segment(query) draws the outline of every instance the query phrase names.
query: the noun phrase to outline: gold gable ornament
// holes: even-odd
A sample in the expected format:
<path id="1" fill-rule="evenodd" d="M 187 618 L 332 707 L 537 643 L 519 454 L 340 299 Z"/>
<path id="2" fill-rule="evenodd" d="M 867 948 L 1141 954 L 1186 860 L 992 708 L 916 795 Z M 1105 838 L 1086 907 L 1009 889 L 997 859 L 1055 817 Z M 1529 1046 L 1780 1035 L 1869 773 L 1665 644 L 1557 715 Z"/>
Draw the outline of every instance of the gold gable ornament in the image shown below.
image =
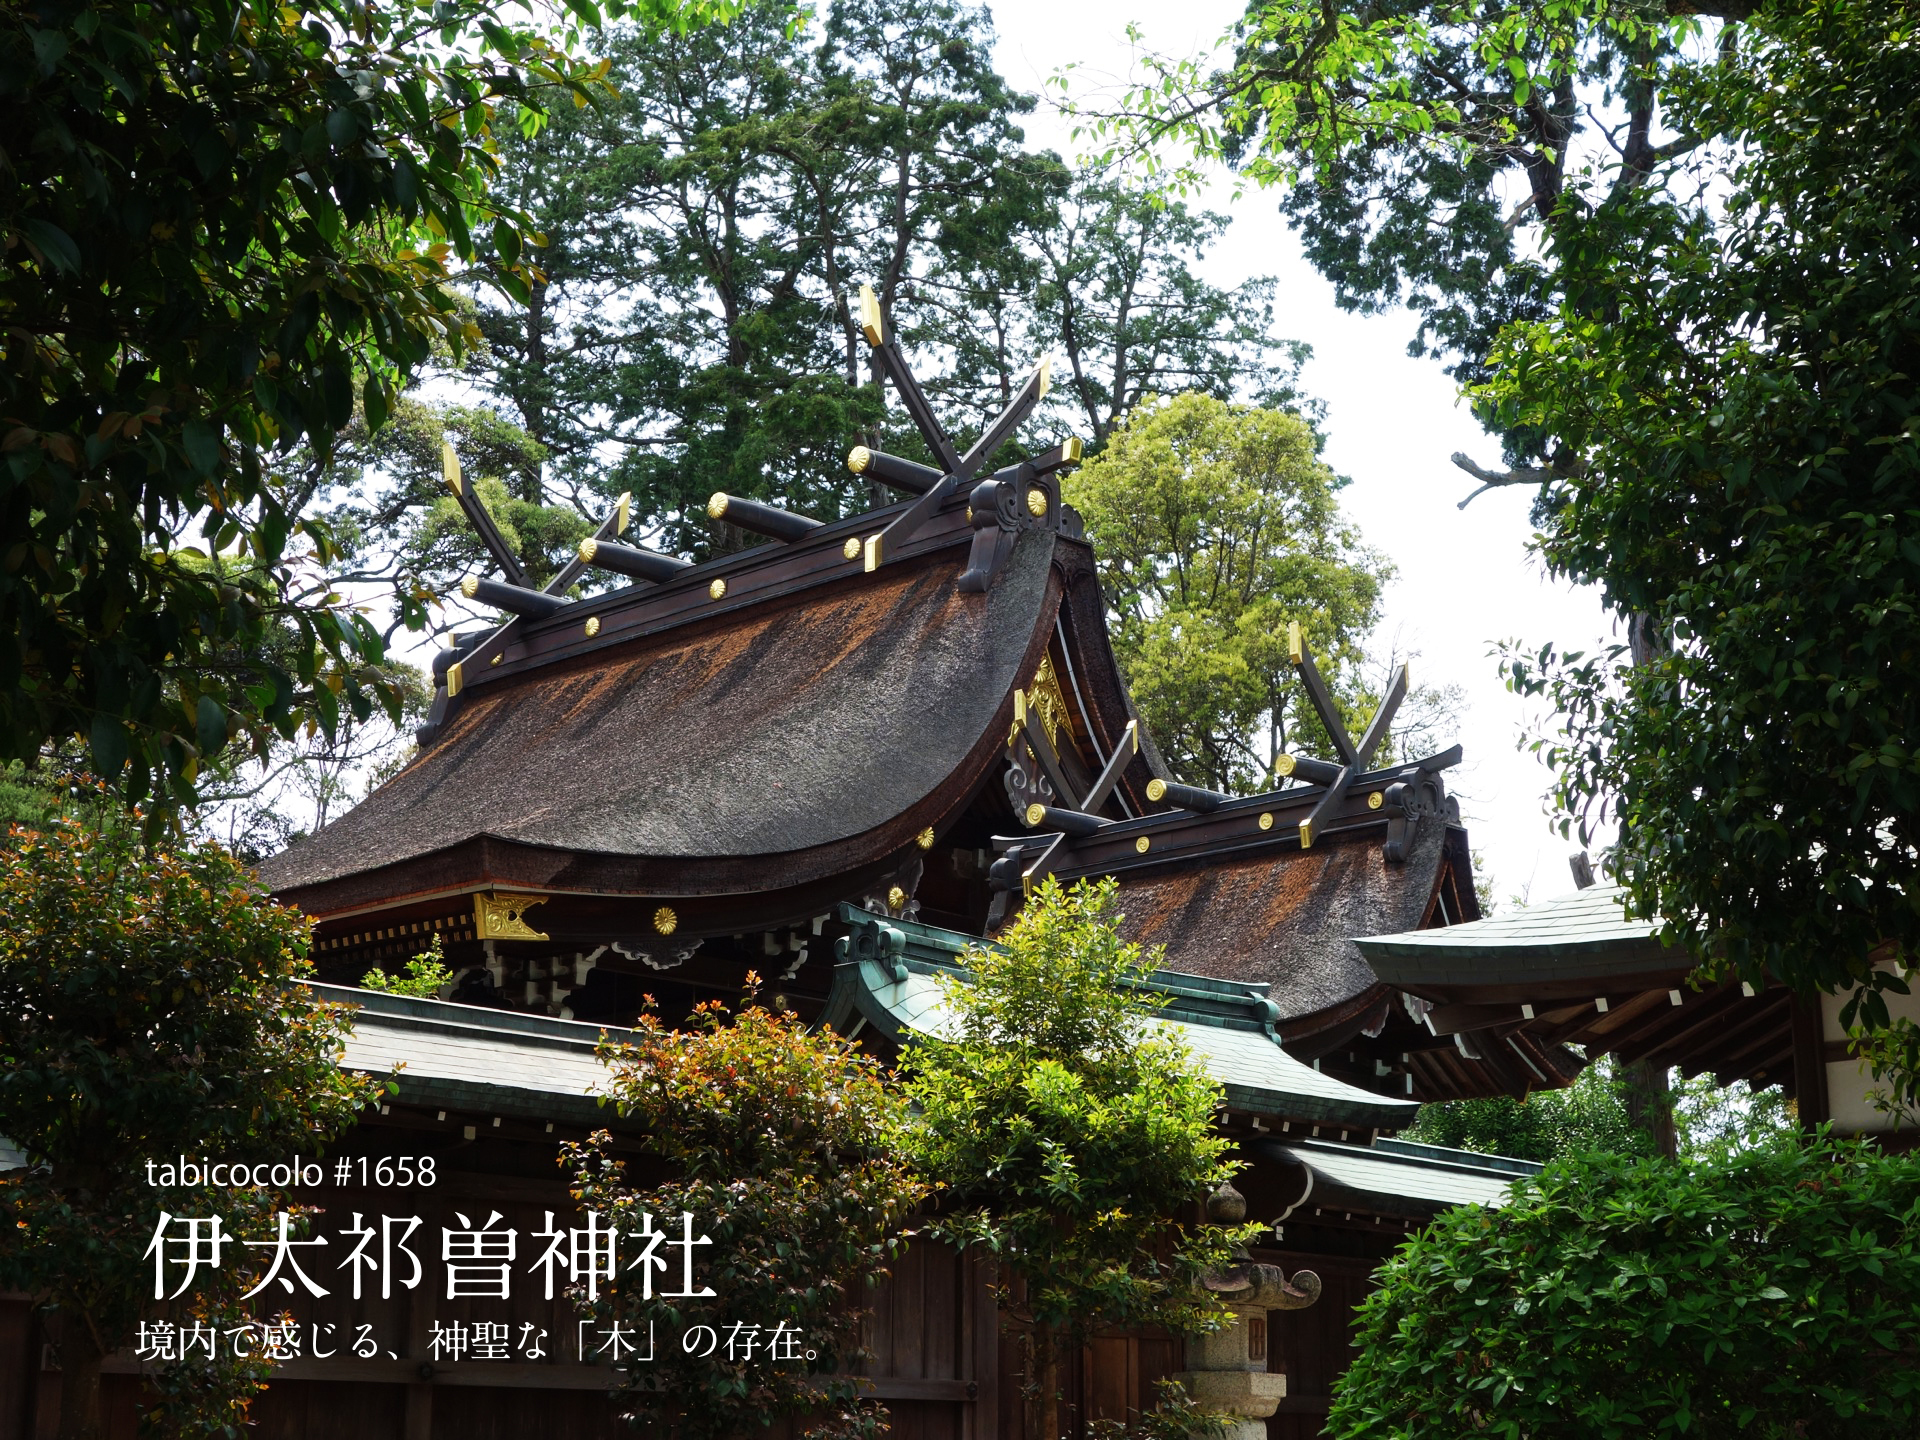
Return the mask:
<path id="1" fill-rule="evenodd" d="M 1033 711 L 1040 721 L 1050 743 L 1059 750 L 1059 732 L 1068 715 L 1068 705 L 1056 677 L 1051 656 L 1043 658 L 1024 697 L 1025 707 Z"/>
<path id="2" fill-rule="evenodd" d="M 538 895 L 507 895 L 475 894 L 474 899 L 476 937 L 483 940 L 547 940 L 549 936 L 532 928 L 524 919 L 525 912 L 546 902 L 547 897 Z"/>

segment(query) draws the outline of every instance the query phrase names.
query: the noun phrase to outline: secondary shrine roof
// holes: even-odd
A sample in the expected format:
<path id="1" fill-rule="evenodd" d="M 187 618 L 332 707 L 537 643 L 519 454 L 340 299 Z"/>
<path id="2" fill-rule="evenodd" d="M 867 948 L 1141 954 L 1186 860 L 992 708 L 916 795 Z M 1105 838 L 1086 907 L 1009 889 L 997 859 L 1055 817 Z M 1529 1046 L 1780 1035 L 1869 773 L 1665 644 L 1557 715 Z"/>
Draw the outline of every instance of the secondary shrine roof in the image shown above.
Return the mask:
<path id="1" fill-rule="evenodd" d="M 1275 1009 L 1257 989 L 1163 969 L 1145 978 L 1145 988 L 1168 999 L 1156 1020 L 1177 1036 L 1224 1091 L 1229 1110 L 1313 1124 L 1327 1124 L 1365 1130 L 1398 1128 L 1411 1123 L 1418 1104 L 1362 1090 L 1287 1054 L 1274 1028 Z M 945 995 L 947 979 L 963 976 L 965 949 L 983 943 L 971 937 L 907 921 L 865 916 L 850 909 L 842 916 L 852 927 L 841 963 L 837 965 L 823 1022 L 854 1035 L 868 1026 L 897 1045 L 915 1033 L 943 1035 L 954 1023 Z"/>
<path id="2" fill-rule="evenodd" d="M 1678 1067 L 1689 1077 L 1710 1071 L 1723 1083 L 1742 1078 L 1757 1088 L 1777 1083 L 1796 1095 L 1795 1045 L 1817 1054 L 1820 1045 L 1817 1012 L 1797 1007 L 1784 987 L 1695 977 L 1695 960 L 1685 948 L 1663 945 L 1656 937 L 1660 922 L 1628 917 L 1618 887 L 1596 884 L 1565 897 L 1448 929 L 1361 937 L 1355 942 L 1380 980 L 1403 989 L 1425 1027 L 1436 1036 L 1451 1037 L 1462 1056 L 1505 1064 L 1531 1046 L 1576 1046 L 1588 1060 L 1609 1054 L 1624 1062 Z"/>
<path id="3" fill-rule="evenodd" d="M 1208 866 L 1125 877 L 1120 901 L 1127 938 L 1149 947 L 1164 946 L 1167 969 L 1246 983 L 1265 990 L 1283 1021 L 1325 1011 L 1377 988 L 1378 981 L 1352 937 L 1392 929 L 1412 930 L 1426 921 L 1448 861 L 1449 835 L 1443 826 L 1430 824 L 1415 833 L 1404 862 L 1390 864 L 1378 842 L 1329 843 L 1310 850 L 1231 857 Z M 1455 928 L 1415 932 L 1421 936 L 1451 934 Z"/>
<path id="4" fill-rule="evenodd" d="M 1354 942 L 1378 976 L 1395 983 L 1520 983 L 1529 979 L 1638 974 L 1677 968 L 1683 972 L 1692 965 L 1684 951 L 1665 946 L 1656 938 L 1660 922 L 1627 916 L 1622 891 L 1613 885 L 1595 885 L 1569 895 L 1480 920 L 1439 929 L 1362 935 Z"/>
<path id="5" fill-rule="evenodd" d="M 594 1098 L 609 1074 L 594 1054 L 605 1027 L 318 983 L 312 987 L 327 1001 L 358 1007 L 340 1062 L 342 1068 L 383 1077 L 399 1066 L 397 1102 L 405 1104 L 544 1120 L 561 1119 L 604 1126 L 610 1114 Z"/>
<path id="6" fill-rule="evenodd" d="M 1421 1216 L 1438 1209 L 1471 1203 L 1496 1209 L 1508 1201 L 1512 1184 L 1542 1168 L 1536 1163 L 1383 1137 L 1366 1147 L 1317 1140 L 1258 1141 L 1252 1147 L 1262 1158 L 1304 1172 L 1308 1182 L 1292 1213 L 1303 1207 L 1351 1208 L 1377 1214 Z"/>

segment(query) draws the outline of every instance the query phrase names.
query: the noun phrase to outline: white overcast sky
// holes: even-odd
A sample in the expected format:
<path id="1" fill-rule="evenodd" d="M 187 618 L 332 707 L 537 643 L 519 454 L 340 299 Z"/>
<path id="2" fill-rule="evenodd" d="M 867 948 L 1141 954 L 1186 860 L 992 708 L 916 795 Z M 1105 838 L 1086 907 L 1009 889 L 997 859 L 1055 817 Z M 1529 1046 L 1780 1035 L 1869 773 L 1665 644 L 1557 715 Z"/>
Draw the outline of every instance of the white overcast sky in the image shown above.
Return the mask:
<path id="1" fill-rule="evenodd" d="M 1199 203 L 1232 215 L 1234 223 L 1205 266 L 1210 280 L 1226 286 L 1259 273 L 1278 277 L 1280 333 L 1309 342 L 1316 353 L 1305 374 L 1307 388 L 1327 402 L 1328 462 L 1352 480 L 1343 502 L 1370 542 L 1394 559 L 1400 576 L 1388 593 L 1381 638 L 1420 652 L 1415 679 L 1459 683 L 1469 699 L 1461 733 L 1467 763 L 1449 777 L 1501 903 L 1522 892 L 1535 902 L 1573 888 L 1566 858 L 1578 847 L 1550 829 L 1545 800 L 1549 774 L 1532 755 L 1518 750 L 1529 711 L 1503 688 L 1491 649 L 1506 638 L 1590 648 L 1611 631 L 1596 594 L 1550 581 L 1528 553 L 1530 491 L 1488 491 L 1462 511 L 1456 505 L 1476 486 L 1447 458 L 1458 449 L 1496 465 L 1500 452 L 1463 407 L 1438 363 L 1405 354 L 1417 322 L 1404 311 L 1365 317 L 1341 311 L 1277 213 L 1277 195 L 1252 190 L 1236 202 L 1225 180 Z M 1189 55 L 1209 48 L 1244 10 L 1233 0 L 1049 0 L 988 0 L 998 34 L 997 67 L 1018 88 L 1045 95 L 1047 78 L 1072 61 L 1074 92 L 1087 96 L 1127 75 L 1134 54 L 1125 29 L 1137 23 L 1145 44 L 1161 54 Z M 1074 155 L 1070 124 L 1045 102 L 1028 124 L 1029 142 Z"/>

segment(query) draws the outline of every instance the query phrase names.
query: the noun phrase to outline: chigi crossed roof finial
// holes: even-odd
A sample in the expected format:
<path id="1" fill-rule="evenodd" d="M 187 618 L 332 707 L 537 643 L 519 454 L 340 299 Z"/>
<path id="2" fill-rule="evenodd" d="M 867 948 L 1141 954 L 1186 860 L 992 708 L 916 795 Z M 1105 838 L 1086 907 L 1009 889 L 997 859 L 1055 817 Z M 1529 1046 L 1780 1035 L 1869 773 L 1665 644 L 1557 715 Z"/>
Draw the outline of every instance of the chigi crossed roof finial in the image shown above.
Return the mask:
<path id="1" fill-rule="evenodd" d="M 1420 760 L 1375 766 L 1373 761 L 1410 686 L 1409 668 L 1401 664 L 1362 736 L 1355 742 L 1312 658 L 1301 626 L 1293 621 L 1288 628 L 1289 659 L 1339 758 L 1331 761 L 1291 754 L 1277 756 L 1272 772 L 1286 787 L 1251 796 L 1234 796 L 1157 777 L 1147 784 L 1146 797 L 1171 809 L 1122 820 L 1097 813 L 1111 796 L 1114 780 L 1140 742 L 1135 721 L 1103 773 L 1077 798 L 1033 707 L 1016 692 L 1015 724 L 1007 745 L 1009 798 L 1031 834 L 994 837 L 1001 857 L 990 869 L 989 882 L 999 894 L 989 921 L 998 924 L 1015 892 L 1028 893 L 1042 878 L 1114 873 L 1276 841 L 1290 828 L 1301 851 L 1342 830 L 1387 822 L 1384 857 L 1395 864 L 1406 862 L 1415 831 L 1424 816 L 1457 823 L 1457 813 L 1438 776 L 1463 758 L 1460 745 Z"/>
<path id="2" fill-rule="evenodd" d="M 1043 360 L 1000 414 L 963 454 L 943 428 L 888 327 L 872 288 L 862 285 L 858 298 L 860 328 L 937 465 L 930 466 L 859 445 L 848 455 L 849 470 L 914 497 L 904 506 L 881 507 L 877 530 L 861 526 L 861 514 L 826 523 L 774 504 L 718 492 L 707 501 L 707 515 L 778 543 L 776 548 L 716 557 L 701 563 L 622 540 L 630 523 L 631 499 L 624 494 L 572 560 L 542 586 L 534 588 L 479 498 L 464 481 L 452 443 L 443 444 L 443 476 L 498 570 L 500 578 L 469 575 L 460 585 L 461 595 L 505 613 L 510 618 L 494 629 L 457 635 L 435 661 L 436 702 L 418 738 L 429 741 L 466 685 L 526 646 L 526 625 L 544 635 L 551 626 L 584 614 L 584 638 L 613 640 L 601 615 L 606 595 L 577 601 L 566 593 L 589 567 L 614 572 L 636 583 L 620 594 L 660 591 L 663 598 L 701 587 L 710 602 L 741 603 L 783 563 L 778 546 L 807 557 L 798 563 L 810 573 L 851 561 L 870 573 L 896 557 L 939 518 L 936 528 L 949 537 L 962 508 L 972 537 L 966 566 L 955 583 L 961 592 L 984 593 L 1007 562 L 1019 533 L 1036 528 L 1078 534 L 1077 521 L 1060 502 L 1059 474 L 1082 460 L 1082 442 L 1072 437 L 1041 455 L 979 477 L 979 470 L 1015 433 L 1047 392 L 1050 363 Z"/>
<path id="3" fill-rule="evenodd" d="M 1034 459 L 997 471 L 983 481 L 972 483 L 980 467 L 1007 441 L 1049 390 L 1050 360 L 1043 359 L 1009 404 L 962 455 L 939 422 L 886 323 L 872 288 L 862 285 L 860 292 L 860 328 L 926 445 L 939 463 L 938 470 L 859 446 L 849 456 L 849 469 L 919 494 L 914 504 L 865 542 L 865 568 L 871 571 L 916 533 L 941 506 L 966 486 L 975 535 L 968 565 L 958 584 L 962 591 L 984 591 L 1002 563 L 1023 521 L 1058 519 L 1058 490 L 1036 483 L 1080 462 L 1082 443 L 1074 437 Z"/>

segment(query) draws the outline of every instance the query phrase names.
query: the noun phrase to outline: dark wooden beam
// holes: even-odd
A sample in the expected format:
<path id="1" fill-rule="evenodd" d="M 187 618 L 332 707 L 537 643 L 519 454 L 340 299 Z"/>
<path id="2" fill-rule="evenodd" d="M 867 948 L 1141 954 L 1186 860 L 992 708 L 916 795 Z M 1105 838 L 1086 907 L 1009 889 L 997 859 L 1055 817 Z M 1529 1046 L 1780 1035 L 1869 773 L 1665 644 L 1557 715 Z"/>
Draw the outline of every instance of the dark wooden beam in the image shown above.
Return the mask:
<path id="1" fill-rule="evenodd" d="M 1791 1001 L 1793 1084 L 1797 1099 L 1797 1112 L 1802 1129 L 1810 1131 L 1832 1118 L 1827 1082 L 1827 1057 L 1821 1004 L 1817 997 L 1809 999 L 1795 996 Z"/>
<path id="2" fill-rule="evenodd" d="M 1403 663 L 1395 674 L 1387 692 L 1357 746 L 1356 764 L 1363 767 L 1370 763 L 1375 752 L 1386 735 L 1396 712 L 1408 692 L 1410 685 L 1410 670 L 1408 665 Z"/>
<path id="3" fill-rule="evenodd" d="M 615 540 L 626 532 L 631 519 L 631 495 L 624 492 L 588 540 L 592 543 Z M 586 572 L 586 563 L 577 552 L 542 588 L 549 593 L 563 594 Z"/>
<path id="4" fill-rule="evenodd" d="M 460 590 L 463 596 L 516 616 L 545 619 L 573 604 L 567 598 L 524 586 L 496 581 L 489 578 L 469 576 L 461 582 Z"/>
<path id="5" fill-rule="evenodd" d="M 1455 1004 L 1435 1007 L 1427 1016 L 1427 1021 L 1435 1035 L 1445 1035 L 1489 1029 L 1497 1026 L 1524 1023 L 1525 1019 L 1519 1007 L 1511 1005 L 1487 1005 Z"/>
<path id="6" fill-rule="evenodd" d="M 1299 622 L 1288 622 L 1289 659 L 1307 692 L 1309 700 L 1340 756 L 1344 766 L 1350 768 L 1361 765 L 1360 753 L 1348 733 L 1342 716 L 1315 665 Z"/>
<path id="7" fill-rule="evenodd" d="M 1175 808 L 1211 814 L 1233 798 L 1221 793 L 1186 785 L 1156 777 L 1147 786 L 1147 798 L 1151 801 L 1164 801 Z"/>
<path id="8" fill-rule="evenodd" d="M 1717 1075 L 1744 1073 L 1739 1063 L 1754 1052 L 1776 1048 L 1783 1042 L 1791 1046 L 1790 1018 L 1785 993 L 1771 1000 L 1760 999 L 1756 1012 L 1716 1036 L 1698 1052 L 1680 1062 L 1682 1070 L 1691 1075 L 1709 1071 Z"/>
<path id="9" fill-rule="evenodd" d="M 947 499 L 972 480 L 979 467 L 1004 443 L 1047 390 L 1048 365 L 1042 363 L 1001 414 L 984 432 L 966 454 L 953 462 L 939 483 L 920 497 L 881 532 L 866 541 L 865 568 L 872 571 L 925 524 Z"/>
<path id="10" fill-rule="evenodd" d="M 1126 768 L 1139 752 L 1139 723 L 1136 719 L 1129 721 L 1118 744 L 1088 791 L 1081 799 L 1078 808 L 1086 812 L 1097 812 L 1113 792 Z"/>
<path id="11" fill-rule="evenodd" d="M 876 480 L 893 488 L 916 496 L 924 494 L 938 484 L 943 477 L 942 471 L 863 446 L 856 446 L 849 452 L 846 462 L 848 470 L 852 473 Z"/>
<path id="12" fill-rule="evenodd" d="M 1683 1003 L 1681 1007 L 1669 1007 L 1669 1015 L 1642 1028 L 1631 1040 L 1620 1045 L 1613 1052 L 1622 1062 L 1633 1063 L 1658 1053 L 1670 1053 L 1676 1046 L 1685 1044 L 1687 1039 L 1722 1021 L 1727 1012 L 1745 1001 L 1737 985 L 1723 985 L 1699 994 L 1692 994 L 1682 989 Z"/>
<path id="13" fill-rule="evenodd" d="M 721 520 L 745 530 L 785 542 L 803 539 L 821 527 L 821 522 L 810 517 L 756 500 L 715 492 L 708 500 L 707 513 L 710 518 Z"/>
<path id="14" fill-rule="evenodd" d="M 1722 992 L 1718 1002 L 1711 1007 L 1703 1006 L 1701 1014 L 1683 1029 L 1655 1044 L 1636 1050 L 1633 1059 L 1648 1059 L 1659 1065 L 1683 1064 L 1686 1056 L 1716 1043 L 1751 1017 L 1742 1015 L 1757 1002 L 1743 994 L 1737 985 L 1732 985 Z"/>
<path id="15" fill-rule="evenodd" d="M 510 584 L 523 587 L 527 585 L 526 575 L 487 511 L 463 477 L 458 456 L 451 443 L 443 440 L 442 453 L 443 478 L 494 561 Z"/>
<path id="16" fill-rule="evenodd" d="M 859 297 L 861 329 L 882 369 L 894 384 L 904 407 L 946 475 L 951 476 L 961 468 L 959 458 L 895 341 L 890 335 L 878 301 L 870 287 L 862 284 Z"/>

